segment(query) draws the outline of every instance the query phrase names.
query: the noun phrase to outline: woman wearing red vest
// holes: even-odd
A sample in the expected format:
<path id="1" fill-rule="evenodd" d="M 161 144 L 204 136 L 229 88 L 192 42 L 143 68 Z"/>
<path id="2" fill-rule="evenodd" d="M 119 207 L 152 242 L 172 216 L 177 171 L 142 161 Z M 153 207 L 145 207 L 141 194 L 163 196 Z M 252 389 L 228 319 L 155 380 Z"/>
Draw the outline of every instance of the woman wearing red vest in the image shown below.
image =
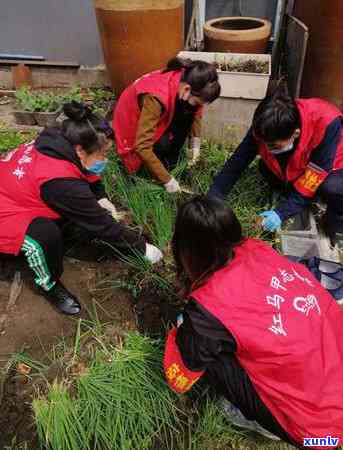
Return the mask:
<path id="1" fill-rule="evenodd" d="M 286 195 L 274 209 L 260 214 L 263 218 L 262 225 L 266 230 L 274 231 L 280 228 L 282 221 L 297 214 L 310 203 L 317 194 L 327 203 L 327 209 L 323 221 L 324 228 L 334 244 L 338 233 L 343 232 L 343 153 L 342 112 L 333 105 L 323 100 L 315 98 L 294 100 L 282 94 L 278 93 L 262 101 L 255 112 L 251 129 L 235 152 L 215 178 L 209 194 L 223 199 L 229 193 L 241 174 L 259 154 L 262 159 L 260 170 L 273 187 L 282 188 Z"/>
<path id="2" fill-rule="evenodd" d="M 180 190 L 179 184 L 168 171 L 175 167 L 181 150 L 189 133 L 191 137 L 191 164 L 195 163 L 200 154 L 200 144 L 201 118 L 203 105 L 213 102 L 220 95 L 220 88 L 216 68 L 211 64 L 201 61 L 193 61 L 174 58 L 167 65 L 166 69 L 152 72 L 143 76 L 137 80 L 123 92 L 114 110 L 113 125 L 118 153 L 127 169 L 131 173 L 136 172 L 142 165 L 146 166 L 151 173 L 171 194 Z"/>
<path id="3" fill-rule="evenodd" d="M 300 448 L 308 446 L 315 448 L 336 447 L 343 442 L 343 312 L 330 295 L 302 264 L 294 263 L 279 254 L 262 241 L 243 238 L 240 224 L 231 209 L 218 199 L 199 196 L 182 205 L 178 213 L 172 245 L 180 279 L 184 284 L 188 299 L 177 328 L 173 328 L 167 338 L 164 362 L 166 378 L 171 388 L 180 393 L 186 392 L 205 372 L 208 381 L 222 398 L 223 406 L 230 420 L 236 425 L 256 431 L 271 438 L 280 438 Z"/>
<path id="4" fill-rule="evenodd" d="M 64 105 L 64 112 L 68 118 L 63 123 L 61 129 L 53 128 L 44 130 L 33 143 L 21 145 L 17 149 L 0 156 L 0 255 L 6 258 L 12 255 L 23 255 L 35 276 L 35 282 L 40 293 L 60 311 L 66 314 L 77 314 L 80 310 L 80 303 L 59 281 L 63 271 L 63 241 L 60 227 L 62 220 L 70 222 L 85 230 L 90 238 L 97 238 L 123 253 L 135 251 L 142 252 L 152 263 L 157 261 L 163 256 L 156 247 L 147 244 L 141 236 L 115 220 L 116 212 L 114 205 L 108 200 L 100 178 L 107 162 L 106 155 L 113 138 L 113 132 L 108 123 L 92 113 L 89 109 L 78 103 L 74 102 Z"/>

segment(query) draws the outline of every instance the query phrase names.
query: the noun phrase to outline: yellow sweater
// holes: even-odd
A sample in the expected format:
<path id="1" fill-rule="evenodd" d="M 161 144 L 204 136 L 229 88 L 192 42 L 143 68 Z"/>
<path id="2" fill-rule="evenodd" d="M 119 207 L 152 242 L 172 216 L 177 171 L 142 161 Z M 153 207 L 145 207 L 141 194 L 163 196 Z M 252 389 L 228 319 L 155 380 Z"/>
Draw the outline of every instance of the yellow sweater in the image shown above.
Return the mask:
<path id="1" fill-rule="evenodd" d="M 163 164 L 153 152 L 154 140 L 155 132 L 163 112 L 163 106 L 156 97 L 149 94 L 144 94 L 139 99 L 139 104 L 141 111 L 136 137 L 135 150 L 139 155 L 143 162 L 151 173 L 160 183 L 164 184 L 171 180 L 171 176 Z M 196 116 L 192 125 L 191 134 L 192 137 L 200 137 L 201 131 L 201 117 Z"/>

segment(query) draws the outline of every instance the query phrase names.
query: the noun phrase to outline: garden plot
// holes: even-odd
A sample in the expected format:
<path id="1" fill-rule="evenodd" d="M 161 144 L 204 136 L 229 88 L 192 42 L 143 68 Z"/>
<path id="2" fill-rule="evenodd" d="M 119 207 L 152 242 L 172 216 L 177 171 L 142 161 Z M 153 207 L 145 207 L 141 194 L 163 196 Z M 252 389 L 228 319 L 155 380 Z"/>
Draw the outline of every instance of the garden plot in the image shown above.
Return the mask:
<path id="1" fill-rule="evenodd" d="M 111 118 L 115 97 L 111 90 L 103 88 L 81 88 L 76 86 L 70 89 L 65 89 L 59 88 L 53 89 L 35 90 L 24 87 L 16 91 L 13 99 L 8 97 L 0 105 L 0 116 L 2 111 L 7 112 L 6 119 L 8 125 L 12 125 L 13 119 L 17 125 L 26 126 L 36 126 L 43 127 L 56 125 L 56 121 L 61 114 L 63 104 L 73 100 L 84 103 L 90 107 L 92 111 L 108 119 Z"/>
<path id="2" fill-rule="evenodd" d="M 168 321 L 172 319 L 182 300 L 178 295 L 169 243 L 178 203 L 189 197 L 187 193 L 179 198 L 171 196 L 146 177 L 128 177 L 114 157 L 105 178 L 108 191 L 118 207 L 127 212 L 127 222 L 138 228 L 165 251 L 166 259 L 155 268 L 138 255 L 128 258 L 125 265 L 107 262 L 98 263 L 91 267 L 97 274 L 91 279 L 75 275 L 91 268 L 81 261 L 67 261 L 67 268 L 74 266 L 73 273 L 80 285 L 79 295 L 84 304 L 84 296 L 88 294 L 87 313 L 78 321 L 69 321 L 72 332 L 63 338 L 45 339 L 41 344 L 44 350 L 37 351 L 27 336 L 25 353 L 19 346 L 6 366 L 0 417 L 0 428 L 13 431 L 1 436 L 1 445 L 8 450 L 38 450 L 39 446 L 54 450 L 160 449 L 225 450 L 286 449 L 290 447 L 257 439 L 256 435 L 242 433 L 231 428 L 208 393 L 179 397 L 167 389 L 162 372 L 163 337 Z M 228 200 L 233 206 L 247 233 L 264 238 L 254 225 L 255 214 L 264 207 L 266 189 L 254 165 L 241 180 Z M 195 192 L 206 192 L 214 175 L 232 149 L 205 144 L 202 158 L 198 165 L 190 170 L 183 158 L 175 170 L 182 185 Z M 0 136 L 0 147 L 4 150 L 31 139 L 33 135 L 2 132 Z M 11 323 L 13 332 L 28 325 L 20 320 L 25 298 L 20 300 Z M 49 325 L 56 320 L 56 314 L 53 310 L 44 317 Z M 42 309 L 49 308 L 41 299 L 35 298 Z M 56 329 L 50 325 L 53 333 L 58 334 Z M 3 343 L 7 338 L 6 334 L 1 337 Z"/>

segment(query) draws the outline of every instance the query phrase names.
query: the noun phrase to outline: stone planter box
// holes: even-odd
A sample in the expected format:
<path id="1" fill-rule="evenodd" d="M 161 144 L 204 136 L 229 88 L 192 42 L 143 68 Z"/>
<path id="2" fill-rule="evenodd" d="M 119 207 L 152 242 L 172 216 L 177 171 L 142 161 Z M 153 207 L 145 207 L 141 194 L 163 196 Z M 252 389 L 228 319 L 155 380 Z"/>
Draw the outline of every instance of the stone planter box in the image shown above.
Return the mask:
<path id="1" fill-rule="evenodd" d="M 326 260 L 339 262 L 340 260 L 338 249 L 336 247 L 332 248 L 329 239 L 319 230 L 310 208 L 307 208 L 292 219 L 289 225 L 279 233 L 280 237 L 282 253 L 289 256 L 296 256 L 304 258 L 308 258 L 316 256 Z"/>
<path id="2" fill-rule="evenodd" d="M 56 111 L 52 112 L 35 112 L 34 115 L 36 121 L 39 126 L 44 127 L 51 127 L 56 125 L 56 120 L 59 115 L 61 112 L 61 108 L 58 108 Z"/>
<path id="3" fill-rule="evenodd" d="M 35 113 L 33 112 L 16 110 L 13 113 L 16 123 L 16 124 L 21 125 L 36 125 Z"/>

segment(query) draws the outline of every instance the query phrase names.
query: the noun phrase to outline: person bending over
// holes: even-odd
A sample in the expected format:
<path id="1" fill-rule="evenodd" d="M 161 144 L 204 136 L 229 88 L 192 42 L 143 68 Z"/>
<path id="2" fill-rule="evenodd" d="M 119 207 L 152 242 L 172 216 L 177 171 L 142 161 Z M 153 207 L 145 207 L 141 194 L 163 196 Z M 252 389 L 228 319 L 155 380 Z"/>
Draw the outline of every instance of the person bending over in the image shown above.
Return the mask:
<path id="1" fill-rule="evenodd" d="M 199 196 L 182 205 L 177 214 L 172 246 L 180 280 L 183 284 L 188 300 L 176 327 L 169 332 L 165 349 L 164 364 L 166 379 L 172 389 L 180 393 L 186 392 L 205 372 L 207 381 L 221 397 L 225 412 L 234 424 L 256 431 L 273 439 L 280 438 L 300 448 L 311 438 L 333 437 L 337 445 L 343 443 L 343 329 L 342 325 L 343 311 L 304 265 L 293 262 L 279 254 L 263 241 L 243 237 L 240 224 L 232 210 L 217 198 Z"/>
<path id="2" fill-rule="evenodd" d="M 63 270 L 63 242 L 60 225 L 62 220 L 69 221 L 87 231 L 91 237 L 100 239 L 121 253 L 139 252 L 153 262 L 157 262 L 162 256 L 161 252 L 155 247 L 147 243 L 143 237 L 115 220 L 116 211 L 114 206 L 107 197 L 100 177 L 107 164 L 107 154 L 113 138 L 113 131 L 106 121 L 98 117 L 82 104 L 74 102 L 64 105 L 64 112 L 67 117 L 60 128 L 49 128 L 44 130 L 33 143 L 21 145 L 16 149 L 0 156 L 0 252 L 4 255 L 23 255 L 35 276 L 35 282 L 40 293 L 61 312 L 72 315 L 80 312 L 80 304 L 77 298 L 64 287 L 60 280 Z"/>

